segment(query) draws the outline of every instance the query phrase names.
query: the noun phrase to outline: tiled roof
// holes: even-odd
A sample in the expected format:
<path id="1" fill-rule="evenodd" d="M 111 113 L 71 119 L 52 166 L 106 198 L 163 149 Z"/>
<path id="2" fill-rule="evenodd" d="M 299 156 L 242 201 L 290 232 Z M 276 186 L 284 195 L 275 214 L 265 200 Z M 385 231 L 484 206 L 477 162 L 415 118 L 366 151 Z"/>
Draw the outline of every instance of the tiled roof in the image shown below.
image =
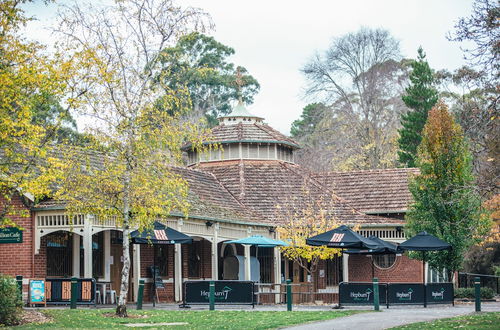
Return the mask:
<path id="1" fill-rule="evenodd" d="M 295 148 L 299 148 L 298 143 L 292 139 L 284 135 L 278 131 L 265 124 L 259 123 L 246 124 L 242 123 L 228 125 L 222 124 L 213 128 L 210 141 L 222 143 L 223 142 L 237 142 L 235 141 L 244 142 L 275 142 L 287 144 Z"/>
<path id="2" fill-rule="evenodd" d="M 367 215 L 353 208 L 344 200 L 334 195 L 331 191 L 309 176 L 305 169 L 297 165 L 276 161 L 256 161 L 241 160 L 208 164 L 203 166 L 204 170 L 213 173 L 222 184 L 243 204 L 249 208 L 272 221 L 277 225 L 282 221 L 277 215 L 278 207 L 284 208 L 292 207 L 307 196 L 317 199 L 321 198 L 325 200 L 331 197 L 331 201 L 323 205 L 328 205 L 328 214 L 334 217 L 340 222 L 350 224 L 401 224 L 402 220 Z M 303 193 L 304 189 L 310 190 L 310 195 Z"/>
<path id="3" fill-rule="evenodd" d="M 351 205 L 362 212 L 371 214 L 378 213 L 394 213 L 405 212 L 412 201 L 412 197 L 408 187 L 408 180 L 410 176 L 420 173 L 417 168 L 402 168 L 400 169 L 393 169 L 371 170 L 343 172 L 333 172 L 314 174 L 315 179 L 331 189 L 338 195 L 349 202 Z"/>
<path id="4" fill-rule="evenodd" d="M 189 186 L 188 200 L 190 204 L 189 216 L 195 216 L 205 218 L 210 218 L 235 222 L 265 223 L 269 221 L 258 216 L 234 198 L 220 183 L 213 174 L 198 170 L 179 167 L 172 167 L 172 172 L 176 173 L 188 182 Z M 32 207 L 36 210 L 64 209 L 66 205 L 66 201 L 54 200 L 50 199 L 37 204 Z"/>

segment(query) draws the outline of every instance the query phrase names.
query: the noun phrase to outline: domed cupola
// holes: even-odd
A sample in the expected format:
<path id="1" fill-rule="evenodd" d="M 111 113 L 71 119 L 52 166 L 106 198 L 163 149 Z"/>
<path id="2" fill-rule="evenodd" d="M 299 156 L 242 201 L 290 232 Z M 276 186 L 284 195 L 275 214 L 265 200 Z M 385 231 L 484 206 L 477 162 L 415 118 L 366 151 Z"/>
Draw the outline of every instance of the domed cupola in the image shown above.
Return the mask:
<path id="1" fill-rule="evenodd" d="M 220 148 L 200 154 L 186 146 L 185 149 L 188 153 L 188 165 L 200 164 L 232 160 L 248 159 L 249 160 L 262 160 L 266 161 L 275 160 L 293 163 L 293 150 L 300 148 L 297 142 L 279 132 L 263 122 L 264 118 L 251 114 L 241 101 L 235 106 L 230 114 L 218 118 L 220 124 L 213 128 L 210 141 L 204 143 L 209 144 L 219 144 Z"/>

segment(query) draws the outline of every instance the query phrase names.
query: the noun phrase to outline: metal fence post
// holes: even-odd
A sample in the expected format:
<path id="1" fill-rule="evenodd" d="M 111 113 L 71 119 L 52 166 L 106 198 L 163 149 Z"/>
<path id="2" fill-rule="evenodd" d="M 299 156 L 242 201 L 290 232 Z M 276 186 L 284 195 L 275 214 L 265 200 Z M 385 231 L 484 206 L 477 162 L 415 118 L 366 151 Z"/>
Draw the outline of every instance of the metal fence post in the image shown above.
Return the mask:
<path id="1" fill-rule="evenodd" d="M 143 299 L 144 287 L 144 279 L 140 279 L 139 282 L 138 292 L 137 305 L 137 310 L 142 310 Z"/>
<path id="2" fill-rule="evenodd" d="M 209 285 L 209 310 L 215 310 L 215 282 L 212 280 Z"/>
<path id="3" fill-rule="evenodd" d="M 23 276 L 17 274 L 16 279 L 19 291 L 19 298 L 22 302 L 23 298 Z"/>
<path id="4" fill-rule="evenodd" d="M 287 311 L 292 311 L 292 294 L 291 281 L 292 280 L 288 279 L 286 281 L 286 288 L 287 306 Z"/>
<path id="5" fill-rule="evenodd" d="M 78 295 L 77 290 L 77 279 L 76 277 L 72 277 L 71 280 L 71 291 L 70 308 L 72 309 L 76 309 L 77 295 Z"/>
<path id="6" fill-rule="evenodd" d="M 374 277 L 373 280 L 373 295 L 374 309 L 375 311 L 379 311 L 379 287 L 378 278 Z"/>
<path id="7" fill-rule="evenodd" d="M 481 285 L 480 281 L 480 277 L 475 277 L 474 283 L 475 291 L 475 310 L 476 312 L 480 312 L 481 310 L 481 293 L 480 289 Z"/>

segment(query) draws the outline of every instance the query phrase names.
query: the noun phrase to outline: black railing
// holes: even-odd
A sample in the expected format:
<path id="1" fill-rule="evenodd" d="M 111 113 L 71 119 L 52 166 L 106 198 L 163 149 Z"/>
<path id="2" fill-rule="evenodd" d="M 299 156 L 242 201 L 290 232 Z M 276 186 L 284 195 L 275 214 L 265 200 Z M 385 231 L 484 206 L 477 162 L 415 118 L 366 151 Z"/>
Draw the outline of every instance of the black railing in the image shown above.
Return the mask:
<path id="1" fill-rule="evenodd" d="M 488 287 L 495 291 L 498 294 L 500 294 L 500 276 L 491 275 L 483 274 L 465 273 L 459 272 L 458 277 L 458 284 L 459 288 L 474 288 L 474 278 L 479 276 L 481 283 L 481 287 Z"/>

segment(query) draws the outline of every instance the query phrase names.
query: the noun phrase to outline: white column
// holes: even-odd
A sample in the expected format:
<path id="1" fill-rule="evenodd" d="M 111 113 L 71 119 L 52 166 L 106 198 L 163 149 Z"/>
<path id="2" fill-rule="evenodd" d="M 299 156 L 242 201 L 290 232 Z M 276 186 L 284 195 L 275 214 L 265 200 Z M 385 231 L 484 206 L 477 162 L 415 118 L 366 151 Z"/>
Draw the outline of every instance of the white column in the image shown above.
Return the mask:
<path id="1" fill-rule="evenodd" d="M 174 291 L 176 303 L 182 300 L 182 251 L 181 244 L 175 244 L 174 263 Z"/>
<path id="2" fill-rule="evenodd" d="M 211 260 L 212 268 L 212 280 L 218 280 L 218 238 L 219 224 L 217 223 L 212 227 L 214 228 L 212 240 L 212 248 L 211 246 L 212 252 L 212 262 Z"/>
<path id="3" fill-rule="evenodd" d="M 110 249 L 111 249 L 110 243 L 111 245 L 110 236 L 110 232 L 111 231 L 107 230 L 103 232 L 103 240 L 104 268 L 104 280 L 106 281 L 110 281 L 110 270 L 111 253 Z"/>
<path id="4" fill-rule="evenodd" d="M 134 299 L 135 303 L 137 301 L 139 284 L 140 276 L 140 244 L 132 244 L 133 248 L 133 283 L 134 295 Z"/>
<path id="5" fill-rule="evenodd" d="M 91 217 L 87 216 L 85 219 L 83 237 L 84 259 L 84 278 L 92 278 L 93 269 L 92 268 L 92 232 Z"/>
<path id="6" fill-rule="evenodd" d="M 343 259 L 342 257 L 343 265 L 343 280 L 344 282 L 348 282 L 349 281 L 349 277 L 348 262 L 349 256 L 350 255 L 342 253 Z"/>
<path id="7" fill-rule="evenodd" d="M 275 247 L 274 250 L 274 275 L 275 281 L 273 282 L 277 283 L 275 286 L 274 291 L 279 293 L 281 286 L 278 284 L 281 283 L 281 255 L 279 247 Z M 274 295 L 275 299 L 275 303 L 280 303 L 280 295 L 276 294 Z"/>
<path id="8" fill-rule="evenodd" d="M 251 280 L 250 259 L 250 245 L 244 245 L 244 258 L 245 262 L 244 266 L 245 274 L 245 279 L 246 281 L 250 281 Z"/>
<path id="9" fill-rule="evenodd" d="M 72 276 L 75 277 L 80 277 L 80 235 L 73 233 L 72 237 Z"/>

